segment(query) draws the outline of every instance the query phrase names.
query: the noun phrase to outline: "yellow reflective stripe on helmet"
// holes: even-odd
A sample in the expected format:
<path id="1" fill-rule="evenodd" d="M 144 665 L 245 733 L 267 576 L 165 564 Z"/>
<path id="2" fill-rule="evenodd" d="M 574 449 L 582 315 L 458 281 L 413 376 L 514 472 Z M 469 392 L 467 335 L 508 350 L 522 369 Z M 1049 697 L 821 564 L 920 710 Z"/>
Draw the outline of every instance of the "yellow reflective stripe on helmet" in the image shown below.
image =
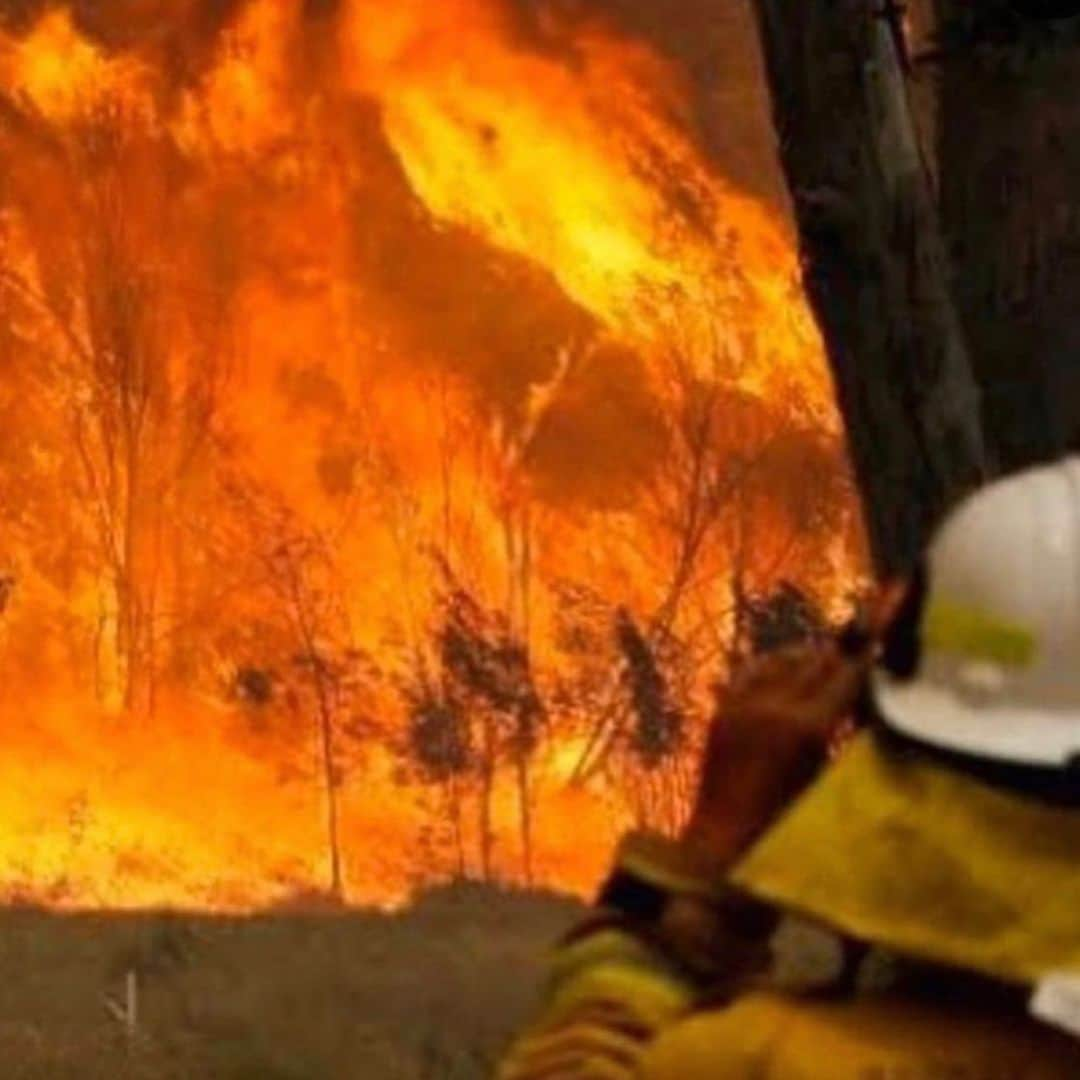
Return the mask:
<path id="1" fill-rule="evenodd" d="M 956 654 L 972 659 L 978 659 L 1013 667 L 1029 667 L 1036 658 L 1037 642 L 1033 633 L 1024 627 L 998 618 L 984 611 L 944 599 L 936 598 L 930 601 L 923 622 L 922 632 L 924 643 L 929 649 Z"/>

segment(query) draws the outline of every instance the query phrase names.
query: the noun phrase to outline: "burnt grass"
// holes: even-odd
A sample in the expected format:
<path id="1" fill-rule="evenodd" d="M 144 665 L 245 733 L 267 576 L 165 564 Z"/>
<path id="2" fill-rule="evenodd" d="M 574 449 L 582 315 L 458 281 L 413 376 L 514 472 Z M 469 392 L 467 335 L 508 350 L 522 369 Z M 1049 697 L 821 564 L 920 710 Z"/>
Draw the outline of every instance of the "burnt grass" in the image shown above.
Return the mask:
<path id="1" fill-rule="evenodd" d="M 0 1072 L 6 1080 L 217 1080 L 472 1080 L 490 1076 L 502 1047 L 533 1006 L 548 948 L 582 910 L 574 901 L 551 895 L 507 892 L 475 885 L 456 885 L 429 892 L 408 909 L 391 914 L 313 908 L 309 903 L 249 917 L 190 916 L 165 913 L 55 913 L 33 908 L 8 909 L 0 915 Z M 138 1022 L 132 1034 L 123 1023 L 129 971 L 137 972 Z"/>

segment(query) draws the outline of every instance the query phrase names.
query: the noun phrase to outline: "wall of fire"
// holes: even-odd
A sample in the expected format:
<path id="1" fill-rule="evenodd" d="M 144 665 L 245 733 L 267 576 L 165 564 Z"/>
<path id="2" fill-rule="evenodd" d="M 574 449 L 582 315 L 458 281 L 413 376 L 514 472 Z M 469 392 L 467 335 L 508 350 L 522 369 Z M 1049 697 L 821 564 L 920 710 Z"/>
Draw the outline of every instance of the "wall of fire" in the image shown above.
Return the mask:
<path id="1" fill-rule="evenodd" d="M 787 581 L 822 618 L 847 604 L 862 562 L 859 525 L 822 349 L 801 293 L 748 11 L 740 1 L 524 0 L 248 0 L 5 4 L 0 20 L 0 640 L 6 753 L 0 767 L 0 892 L 71 905 L 156 903 L 241 908 L 328 888 L 355 902 L 395 902 L 420 883 L 462 873 L 588 889 L 616 830 L 633 818 L 671 826 L 682 810 L 712 686 L 746 644 L 748 622 Z"/>

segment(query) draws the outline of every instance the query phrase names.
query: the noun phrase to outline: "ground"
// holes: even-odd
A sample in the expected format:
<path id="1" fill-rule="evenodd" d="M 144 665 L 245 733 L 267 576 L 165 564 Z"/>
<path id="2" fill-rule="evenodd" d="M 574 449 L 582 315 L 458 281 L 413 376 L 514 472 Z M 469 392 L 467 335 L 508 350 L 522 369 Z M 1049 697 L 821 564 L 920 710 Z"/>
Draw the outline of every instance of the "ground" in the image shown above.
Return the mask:
<path id="1" fill-rule="evenodd" d="M 509 1034 L 526 1016 L 534 1000 L 546 948 L 580 911 L 575 902 L 555 896 L 504 893 L 476 886 L 457 886 L 428 893 L 407 911 L 391 914 L 298 910 L 241 918 L 194 917 L 165 914 L 58 914 L 34 910 L 12 910 L 0 915 L 0 1010 L 0 1074 L 7 1080 L 479 1080 L 487 1077 Z M 138 1024 L 131 1038 L 122 1020 L 129 971 L 136 971 Z"/>

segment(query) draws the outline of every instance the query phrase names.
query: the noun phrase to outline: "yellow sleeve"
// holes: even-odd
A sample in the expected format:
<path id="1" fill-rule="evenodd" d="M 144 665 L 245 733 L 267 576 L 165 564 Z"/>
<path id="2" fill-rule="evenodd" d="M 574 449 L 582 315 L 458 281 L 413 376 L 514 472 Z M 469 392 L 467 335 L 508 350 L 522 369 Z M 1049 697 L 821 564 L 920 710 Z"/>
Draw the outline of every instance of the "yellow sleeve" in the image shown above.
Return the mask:
<path id="1" fill-rule="evenodd" d="M 563 946 L 556 956 L 540 1016 L 512 1047 L 496 1076 L 499 1080 L 623 1080 L 637 1076 L 640 1059 L 659 1031 L 690 1008 L 695 992 L 690 980 L 678 972 L 654 947 L 624 929 L 610 926 L 592 930 Z"/>
<path id="2" fill-rule="evenodd" d="M 694 1008 L 703 988 L 758 966 L 774 918 L 734 898 L 715 870 L 679 842 L 649 833 L 630 833 L 620 842 L 612 874 L 601 893 L 600 903 L 613 913 L 585 924 L 558 950 L 539 1017 L 510 1049 L 496 1080 L 628 1080 L 639 1076 L 642 1059 L 658 1034 Z"/>

